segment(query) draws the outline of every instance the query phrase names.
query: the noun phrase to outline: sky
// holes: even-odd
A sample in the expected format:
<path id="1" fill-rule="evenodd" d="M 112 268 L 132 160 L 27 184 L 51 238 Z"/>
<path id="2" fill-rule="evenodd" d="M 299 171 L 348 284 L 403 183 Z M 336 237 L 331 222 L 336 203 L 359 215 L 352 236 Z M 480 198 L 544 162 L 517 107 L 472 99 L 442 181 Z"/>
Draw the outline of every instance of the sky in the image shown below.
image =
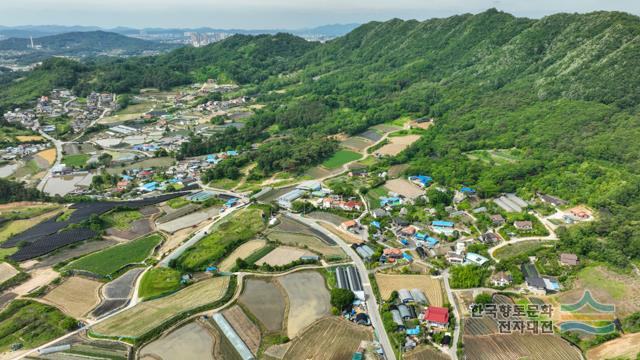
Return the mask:
<path id="1" fill-rule="evenodd" d="M 0 25 L 8 26 L 25 25 L 78 25 L 108 27 L 125 26 L 137 28 L 150 27 L 199 27 L 257 29 L 295 29 L 341 23 L 363 23 L 373 20 L 387 20 L 391 18 L 414 19 L 422 20 L 464 13 L 477 13 L 493 7 L 519 16 L 536 18 L 559 12 L 586 12 L 598 10 L 618 10 L 640 15 L 640 0 L 99 0 L 0 0 Z"/>

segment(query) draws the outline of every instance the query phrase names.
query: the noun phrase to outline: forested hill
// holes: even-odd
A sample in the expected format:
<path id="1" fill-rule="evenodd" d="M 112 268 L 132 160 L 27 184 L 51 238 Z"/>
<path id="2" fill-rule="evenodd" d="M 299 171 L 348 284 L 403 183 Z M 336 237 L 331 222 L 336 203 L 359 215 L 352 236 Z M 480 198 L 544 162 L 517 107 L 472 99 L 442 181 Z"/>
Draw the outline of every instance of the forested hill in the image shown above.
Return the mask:
<path id="1" fill-rule="evenodd" d="M 17 51 L 21 52 L 17 58 L 19 62 L 28 63 L 54 56 L 61 56 L 84 57 L 110 54 L 115 55 L 126 55 L 131 56 L 142 55 L 149 52 L 167 51 L 179 47 L 179 45 L 161 43 L 134 38 L 110 32 L 100 31 L 84 31 L 80 32 L 71 32 L 37 38 L 33 39 L 35 49 L 30 48 L 31 40 L 27 38 L 11 38 L 0 41 L 0 51 Z"/>
<path id="2" fill-rule="evenodd" d="M 579 254 L 624 265 L 630 257 L 640 260 L 640 144 L 640 18 L 625 13 L 599 12 L 584 14 L 559 14 L 536 20 L 515 17 L 492 9 L 482 13 L 422 21 L 393 20 L 362 25 L 347 35 L 321 45 L 287 34 L 251 36 L 238 35 L 202 48 L 181 48 L 161 56 L 80 63 L 58 59 L 49 60 L 22 80 L 0 88 L 0 107 L 20 104 L 56 86 L 72 87 L 81 94 L 94 90 L 133 92 L 145 87 L 165 88 L 210 78 L 241 83 L 249 94 L 257 94 L 266 107 L 250 119 L 244 128 L 207 139 L 196 137 L 182 149 L 181 155 L 192 155 L 234 147 L 243 147 L 269 136 L 267 129 L 278 129 L 294 139 L 274 143 L 280 155 L 306 148 L 316 149 L 323 135 L 344 132 L 354 134 L 374 125 L 406 116 L 435 116 L 437 124 L 418 142 L 393 162 L 409 162 L 412 171 L 430 174 L 439 182 L 451 186 L 472 185 L 484 196 L 516 190 L 532 196 L 535 192 L 549 193 L 577 203 L 586 203 L 601 211 L 600 222 L 576 228 L 562 238 Z M 519 158 L 501 165 L 474 160 L 469 155 L 472 150 L 513 149 Z"/>

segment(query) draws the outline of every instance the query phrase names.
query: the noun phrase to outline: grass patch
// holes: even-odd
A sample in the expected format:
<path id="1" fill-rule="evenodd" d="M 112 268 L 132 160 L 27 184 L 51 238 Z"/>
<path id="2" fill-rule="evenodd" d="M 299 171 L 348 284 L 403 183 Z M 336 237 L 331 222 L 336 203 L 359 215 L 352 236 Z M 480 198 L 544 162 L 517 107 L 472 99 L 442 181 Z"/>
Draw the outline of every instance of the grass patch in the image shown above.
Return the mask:
<path id="1" fill-rule="evenodd" d="M 620 300 L 624 299 L 626 292 L 626 287 L 625 283 L 618 281 L 611 276 L 607 276 L 607 272 L 603 271 L 599 268 L 595 266 L 591 266 L 583 269 L 577 273 L 577 277 L 585 289 L 600 289 L 607 292 L 610 296 L 616 300 Z"/>
<path id="2" fill-rule="evenodd" d="M 183 207 L 189 204 L 190 202 L 186 199 L 182 197 L 177 197 L 179 198 L 174 198 L 167 201 L 167 205 L 170 207 L 174 209 L 178 209 Z"/>
<path id="3" fill-rule="evenodd" d="M 59 337 L 76 328 L 77 324 L 76 320 L 65 315 L 57 309 L 51 306 L 28 300 L 15 300 L 4 311 L 0 312 L 0 352 L 7 350 L 15 343 L 21 343 L 24 348 L 33 348 L 39 346 Z"/>
<path id="4" fill-rule="evenodd" d="M 209 184 L 210 187 L 228 190 L 232 189 L 238 184 L 239 180 L 235 180 L 224 178 L 222 179 L 218 179 L 211 182 Z"/>
<path id="5" fill-rule="evenodd" d="M 116 211 L 103 215 L 103 220 L 107 223 L 109 227 L 114 227 L 120 230 L 125 230 L 129 228 L 132 222 L 143 218 L 143 215 L 137 210 L 127 210 L 123 211 Z"/>
<path id="6" fill-rule="evenodd" d="M 188 270 L 200 270 L 211 264 L 216 263 L 243 243 L 254 238 L 257 234 L 265 228 L 265 222 L 262 217 L 264 211 L 254 208 L 249 208 L 240 211 L 234 214 L 224 222 L 217 225 L 212 232 L 186 251 L 177 261 L 176 265 L 180 268 Z"/>
<path id="7" fill-rule="evenodd" d="M 112 247 L 83 257 L 67 265 L 63 270 L 85 270 L 99 275 L 108 276 L 116 272 L 125 266 L 131 264 L 143 262 L 152 252 L 155 247 L 162 241 L 162 237 L 158 234 L 153 234 L 146 237 L 123 244 Z"/>
<path id="8" fill-rule="evenodd" d="M 328 169 L 335 169 L 340 167 L 349 162 L 357 160 L 361 158 L 361 154 L 348 150 L 343 149 L 336 152 L 333 156 L 322 163 L 322 167 L 323 166 Z"/>
<path id="9" fill-rule="evenodd" d="M 163 295 L 164 294 L 172 293 L 180 288 L 181 273 L 173 268 L 155 268 L 151 269 L 144 274 L 141 280 L 139 292 L 139 296 L 144 299 L 155 298 Z"/>
<path id="10" fill-rule="evenodd" d="M 90 159 L 90 155 L 86 154 L 76 154 L 74 155 L 67 155 L 63 156 L 62 161 L 62 163 L 68 166 L 76 168 L 82 168 L 86 165 L 88 160 Z"/>
<path id="11" fill-rule="evenodd" d="M 499 260 L 503 260 L 507 259 L 523 254 L 537 251 L 544 246 L 544 242 L 537 240 L 533 240 L 529 241 L 525 241 L 517 243 L 506 245 L 496 250 L 493 255 Z"/>

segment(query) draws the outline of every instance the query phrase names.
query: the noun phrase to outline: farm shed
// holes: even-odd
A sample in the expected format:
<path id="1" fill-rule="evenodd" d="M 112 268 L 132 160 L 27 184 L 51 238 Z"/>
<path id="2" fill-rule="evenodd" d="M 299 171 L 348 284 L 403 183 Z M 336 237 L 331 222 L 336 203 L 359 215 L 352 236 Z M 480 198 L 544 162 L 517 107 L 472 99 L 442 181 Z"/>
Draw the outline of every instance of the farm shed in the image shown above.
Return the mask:
<path id="1" fill-rule="evenodd" d="M 407 303 L 415 301 L 408 289 L 400 289 L 398 292 L 399 298 L 403 303 Z"/>
<path id="2" fill-rule="evenodd" d="M 398 310 L 400 314 L 404 320 L 408 320 L 416 316 L 412 316 L 412 313 L 410 309 L 411 308 L 406 305 L 402 304 L 398 306 Z"/>
<path id="3" fill-rule="evenodd" d="M 400 310 L 394 309 L 396 310 L 391 310 L 391 312 L 394 323 L 396 323 L 399 327 L 404 328 L 404 324 L 403 319 L 399 311 Z"/>
<path id="4" fill-rule="evenodd" d="M 250 350 L 227 321 L 221 313 L 215 313 L 212 317 L 222 332 L 230 342 L 235 349 L 243 360 L 255 360 L 254 356 Z"/>
<path id="5" fill-rule="evenodd" d="M 410 292 L 415 301 L 415 302 L 419 303 L 423 305 L 428 305 L 428 301 L 426 297 L 422 291 L 420 289 L 414 288 L 415 289 L 411 289 Z"/>

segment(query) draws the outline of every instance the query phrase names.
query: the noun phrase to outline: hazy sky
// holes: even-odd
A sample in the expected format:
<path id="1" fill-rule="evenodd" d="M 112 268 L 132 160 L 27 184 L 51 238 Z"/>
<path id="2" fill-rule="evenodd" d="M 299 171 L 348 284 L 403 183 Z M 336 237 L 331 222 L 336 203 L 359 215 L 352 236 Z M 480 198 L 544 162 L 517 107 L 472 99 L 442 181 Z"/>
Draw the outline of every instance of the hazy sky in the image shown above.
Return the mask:
<path id="1" fill-rule="evenodd" d="M 362 23 L 372 20 L 385 20 L 395 17 L 420 20 L 468 12 L 475 13 L 494 7 L 520 16 L 538 17 L 557 12 L 585 12 L 597 10 L 618 10 L 640 15 L 640 0 L 99 0 L 0 0 L 0 25 L 41 25 L 46 24 L 69 25 L 95 25 L 105 27 L 122 26 L 139 27 L 192 27 L 205 26 L 223 28 L 261 29 L 266 28 L 297 28 L 339 23 Z"/>

